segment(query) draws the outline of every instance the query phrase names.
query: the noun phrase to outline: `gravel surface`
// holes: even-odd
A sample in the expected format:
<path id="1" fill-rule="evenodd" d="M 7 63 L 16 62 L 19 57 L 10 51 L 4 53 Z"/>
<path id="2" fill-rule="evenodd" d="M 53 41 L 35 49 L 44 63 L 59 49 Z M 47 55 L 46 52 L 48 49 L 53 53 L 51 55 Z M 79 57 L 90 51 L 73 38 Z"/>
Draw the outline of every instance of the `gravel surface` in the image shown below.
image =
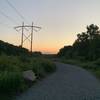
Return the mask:
<path id="1" fill-rule="evenodd" d="M 16 97 L 16 100 L 100 100 L 100 81 L 95 78 L 91 73 L 79 67 L 71 65 L 60 63 L 56 63 L 57 67 L 57 71 L 43 80 L 39 82 L 32 87 L 26 92 L 21 95 Z"/>

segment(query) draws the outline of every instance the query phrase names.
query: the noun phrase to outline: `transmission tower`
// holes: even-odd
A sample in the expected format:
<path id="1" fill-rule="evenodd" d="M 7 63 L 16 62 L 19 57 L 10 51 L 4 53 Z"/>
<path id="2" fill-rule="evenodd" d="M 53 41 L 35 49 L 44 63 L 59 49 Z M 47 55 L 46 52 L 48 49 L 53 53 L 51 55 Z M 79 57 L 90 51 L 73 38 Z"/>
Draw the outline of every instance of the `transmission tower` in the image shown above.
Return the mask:
<path id="1" fill-rule="evenodd" d="M 21 34 L 21 47 L 23 47 L 23 43 L 27 40 L 29 40 L 30 44 L 30 51 L 32 52 L 33 38 L 33 31 L 37 31 L 36 32 L 40 30 L 41 28 L 41 27 L 33 25 L 33 23 L 32 21 L 32 25 L 25 25 L 23 21 L 22 26 L 18 26 L 14 27 L 16 31 L 20 32 L 18 31 L 21 31 L 22 36 Z M 26 37 L 25 31 L 28 31 L 29 35 L 27 36 Z"/>

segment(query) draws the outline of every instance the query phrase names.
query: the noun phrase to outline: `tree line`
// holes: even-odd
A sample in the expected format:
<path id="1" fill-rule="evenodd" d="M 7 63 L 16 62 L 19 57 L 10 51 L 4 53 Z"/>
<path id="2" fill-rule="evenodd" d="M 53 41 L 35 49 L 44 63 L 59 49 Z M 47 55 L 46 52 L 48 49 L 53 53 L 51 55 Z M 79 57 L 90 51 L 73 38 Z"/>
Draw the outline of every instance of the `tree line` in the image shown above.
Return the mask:
<path id="1" fill-rule="evenodd" d="M 100 31 L 98 26 L 93 24 L 90 25 L 85 28 L 87 29 L 86 32 L 84 32 L 77 34 L 77 38 L 74 42 L 73 45 L 65 46 L 59 50 L 58 55 L 60 57 L 64 57 L 68 59 L 73 59 L 88 60 L 92 60 L 90 61 L 95 60 L 99 58 L 100 58 Z"/>
<path id="2" fill-rule="evenodd" d="M 0 41 L 0 55 L 5 54 L 9 56 L 11 55 L 16 56 L 40 56 L 43 54 L 39 51 L 37 51 L 31 52 L 27 49 L 20 46 L 16 46 L 9 43 L 5 42 L 1 40 Z"/>
<path id="3" fill-rule="evenodd" d="M 19 46 L 15 46 L 6 42 L 5 42 L 1 40 L 0 41 L 0 54 L 14 55 L 16 56 L 17 54 L 17 56 L 20 55 L 26 55 L 27 54 L 28 56 L 29 52 L 28 49 L 24 48 L 22 48 Z"/>

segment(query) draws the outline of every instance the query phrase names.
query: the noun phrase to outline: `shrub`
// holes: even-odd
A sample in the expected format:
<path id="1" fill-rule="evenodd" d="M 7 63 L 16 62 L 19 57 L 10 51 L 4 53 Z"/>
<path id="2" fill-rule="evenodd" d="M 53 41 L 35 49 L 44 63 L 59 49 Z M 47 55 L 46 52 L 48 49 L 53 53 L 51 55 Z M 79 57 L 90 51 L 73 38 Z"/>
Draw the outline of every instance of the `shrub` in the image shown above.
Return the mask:
<path id="1" fill-rule="evenodd" d="M 20 90 L 24 81 L 22 77 L 20 72 L 15 72 L 3 71 L 5 72 L 0 72 L 0 92 L 14 92 Z"/>
<path id="2" fill-rule="evenodd" d="M 30 63 L 30 59 L 29 56 L 23 55 L 21 56 L 18 57 L 18 58 L 20 62 L 27 63 L 25 62 Z"/>
<path id="3" fill-rule="evenodd" d="M 94 73 L 99 79 L 100 77 L 100 68 L 98 71 L 97 69 Z"/>
<path id="4" fill-rule="evenodd" d="M 48 73 L 54 72 L 56 68 L 55 64 L 48 60 L 41 58 L 35 58 L 31 60 L 33 61 L 31 63 L 32 69 L 36 74 L 38 78 L 46 76 L 47 72 Z"/>
<path id="5" fill-rule="evenodd" d="M 23 56 L 8 56 L 3 54 L 3 55 L 0 56 L 0 89 L 1 93 L 3 91 L 9 93 L 7 92 L 12 91 L 16 92 L 17 90 L 21 90 L 25 89 L 30 85 L 28 84 L 27 84 L 24 80 L 21 75 L 22 72 L 28 70 L 33 70 L 33 71 L 36 75 L 38 79 L 45 77 L 47 74 L 52 72 L 55 71 L 56 67 L 55 68 L 55 64 L 54 64 L 48 60 L 38 57 L 34 57 L 30 56 L 32 57 L 27 56 L 29 57 Z"/>
<path id="6" fill-rule="evenodd" d="M 14 71 L 19 70 L 18 66 L 17 66 L 19 63 L 18 59 L 17 58 L 17 57 L 10 56 L 2 55 L 0 57 L 0 71 L 6 71 L 4 70 L 10 71 Z"/>
<path id="7" fill-rule="evenodd" d="M 100 65 L 100 59 L 96 59 L 98 60 L 94 61 L 94 64 L 99 65 Z"/>
<path id="8" fill-rule="evenodd" d="M 43 67 L 45 71 L 45 72 L 50 73 L 55 71 L 56 69 L 56 68 L 55 64 L 51 62 L 48 60 L 44 61 L 42 61 L 41 64 Z"/>
<path id="9" fill-rule="evenodd" d="M 33 69 L 32 69 L 36 74 L 37 78 L 40 78 L 38 79 L 45 77 L 46 74 L 42 66 L 38 63 L 34 65 L 33 64 Z"/>

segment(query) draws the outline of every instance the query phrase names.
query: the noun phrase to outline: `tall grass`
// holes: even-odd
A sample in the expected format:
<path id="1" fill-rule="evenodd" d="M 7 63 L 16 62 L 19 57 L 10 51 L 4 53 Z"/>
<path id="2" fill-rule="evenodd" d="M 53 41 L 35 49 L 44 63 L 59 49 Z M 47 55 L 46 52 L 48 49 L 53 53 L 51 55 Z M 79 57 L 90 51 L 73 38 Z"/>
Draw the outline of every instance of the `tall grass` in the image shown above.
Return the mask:
<path id="1" fill-rule="evenodd" d="M 37 57 L 21 56 L 8 56 L 3 54 L 3 55 L 0 56 L 0 94 L 3 93 L 16 92 L 14 93 L 21 91 L 26 90 L 24 89 L 28 87 L 28 83 L 27 85 L 23 77 L 22 76 L 22 72 L 28 70 L 33 70 L 33 71 L 37 77 L 39 79 L 44 77 L 48 74 L 53 72 L 57 69 L 56 68 L 55 64 L 48 60 L 44 58 Z"/>

